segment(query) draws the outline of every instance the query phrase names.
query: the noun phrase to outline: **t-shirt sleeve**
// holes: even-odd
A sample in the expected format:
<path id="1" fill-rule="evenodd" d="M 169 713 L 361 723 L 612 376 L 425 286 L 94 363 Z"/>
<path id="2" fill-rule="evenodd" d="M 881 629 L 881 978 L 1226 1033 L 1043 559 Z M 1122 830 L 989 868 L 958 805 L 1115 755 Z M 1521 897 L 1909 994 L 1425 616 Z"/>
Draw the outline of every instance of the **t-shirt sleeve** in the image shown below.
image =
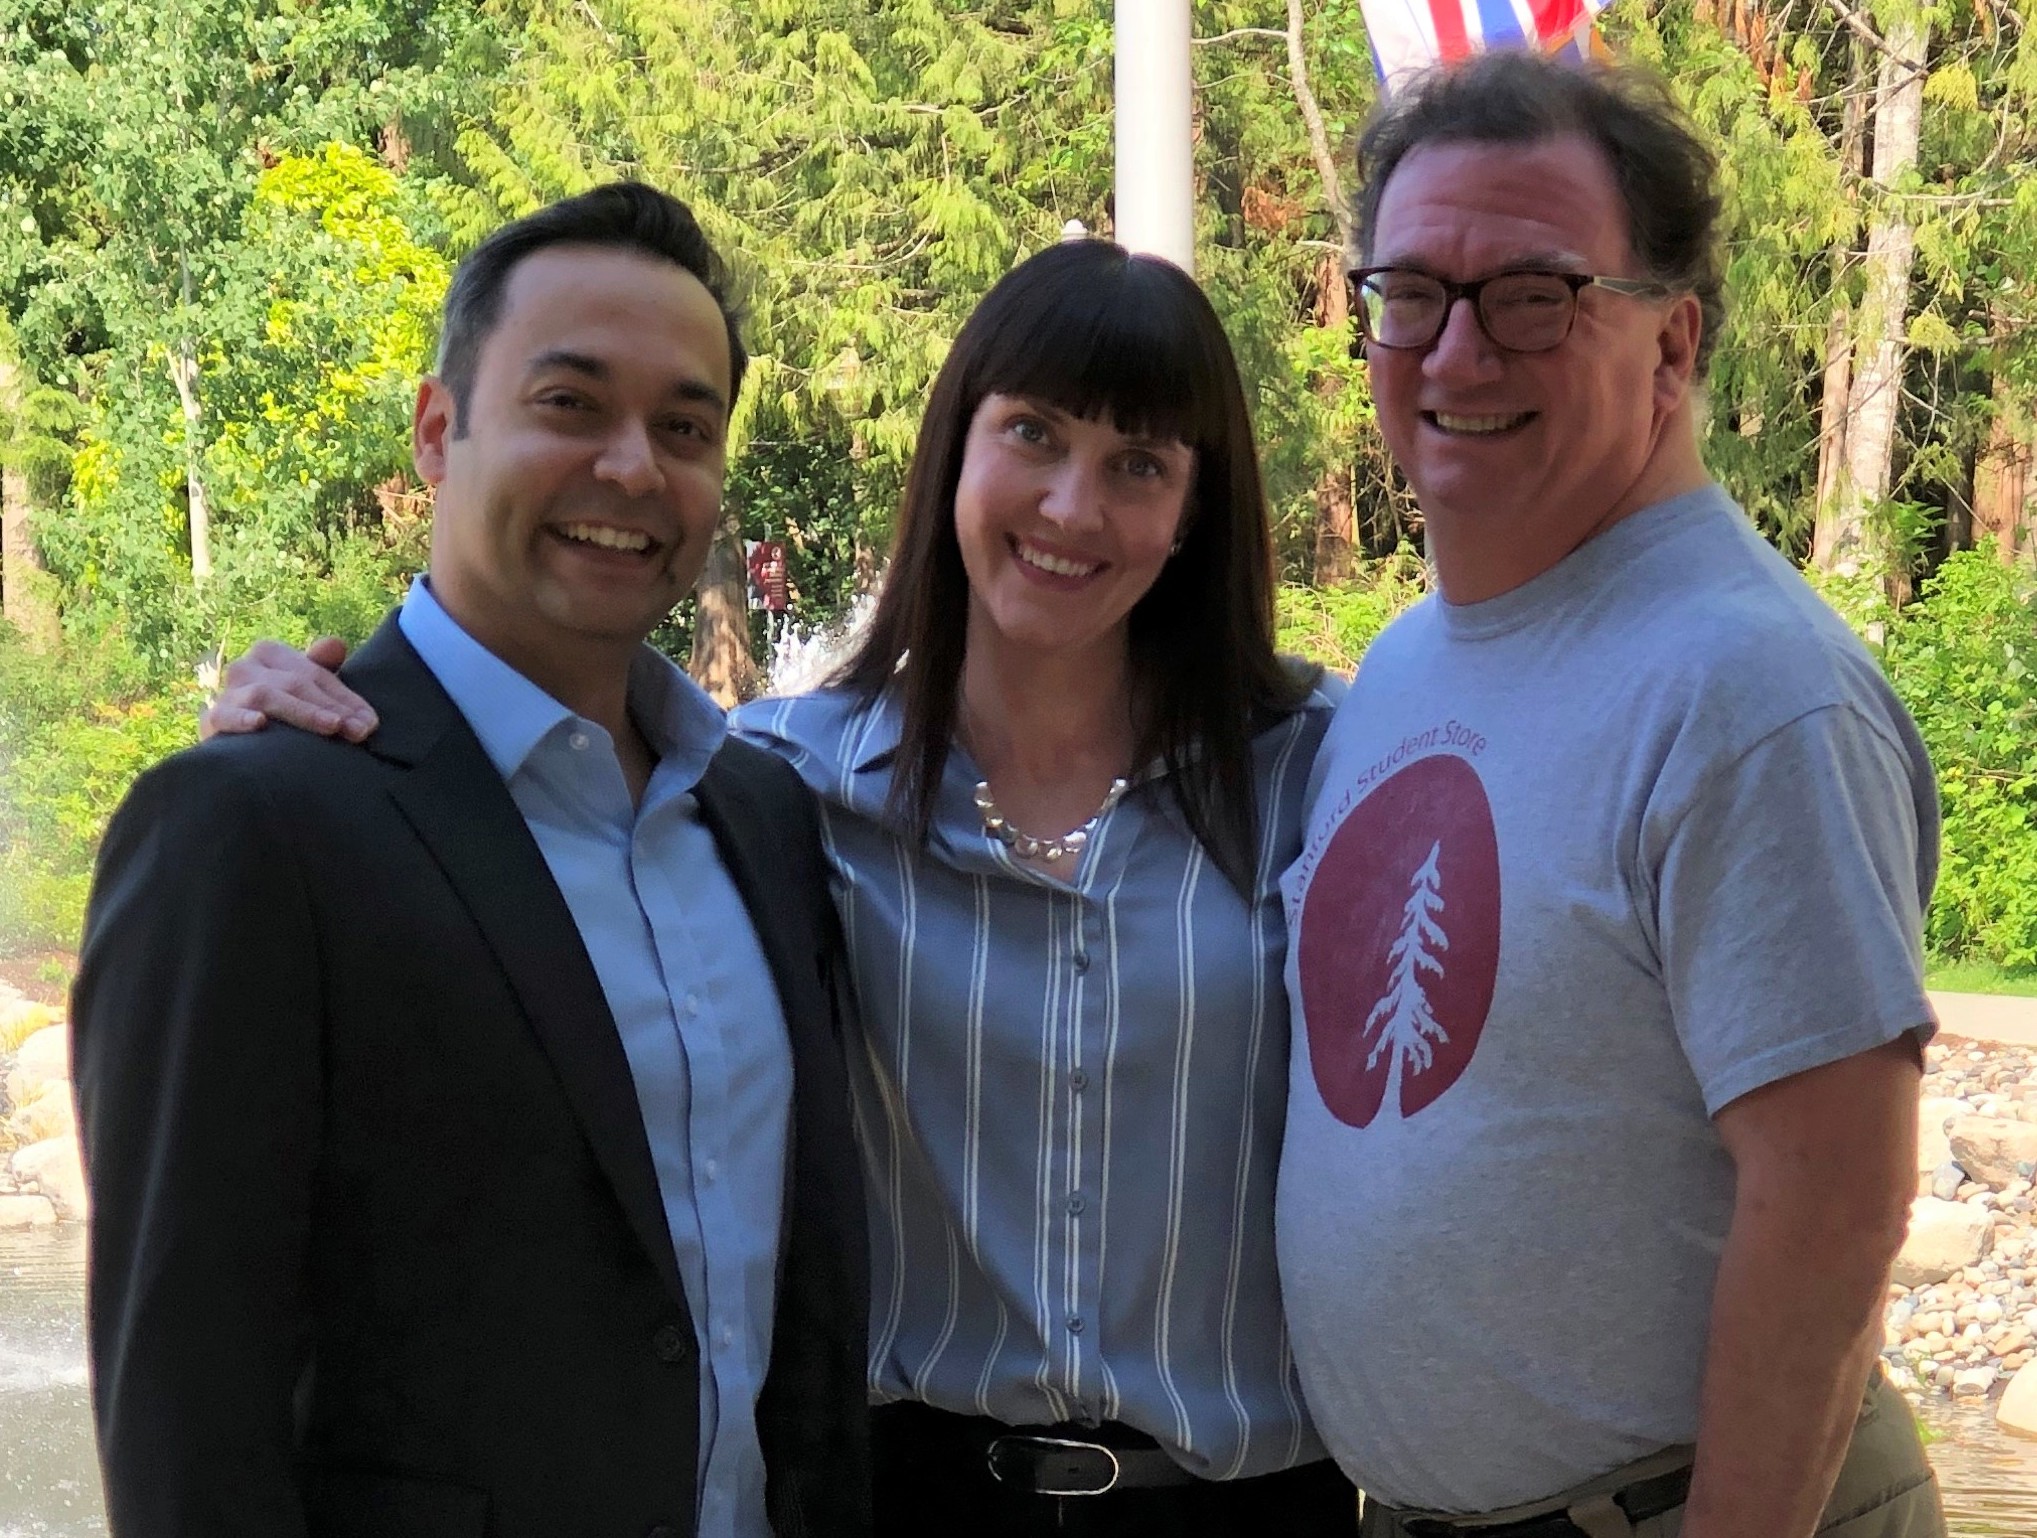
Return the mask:
<path id="1" fill-rule="evenodd" d="M 1922 977 L 1923 872 L 1919 802 L 1912 775 L 1927 774 L 1857 707 L 1837 703 L 1797 717 L 1706 778 L 1664 837 L 1656 891 L 1656 938 L 1675 1025 L 1711 1114 L 1764 1084 L 1877 1047 L 1909 1031 L 1926 1040 L 1935 1026 Z"/>

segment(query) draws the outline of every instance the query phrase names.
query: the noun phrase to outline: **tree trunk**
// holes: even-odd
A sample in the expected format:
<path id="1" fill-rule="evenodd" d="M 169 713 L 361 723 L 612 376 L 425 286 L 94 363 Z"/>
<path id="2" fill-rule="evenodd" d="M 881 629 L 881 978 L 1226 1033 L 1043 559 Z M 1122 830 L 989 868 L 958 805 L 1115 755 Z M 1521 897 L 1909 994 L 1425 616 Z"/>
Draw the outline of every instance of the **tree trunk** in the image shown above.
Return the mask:
<path id="1" fill-rule="evenodd" d="M 1905 339 L 1915 231 L 1905 211 L 1893 199 L 1884 200 L 1869 225 L 1863 292 L 1855 333 L 1854 364 L 1849 393 L 1843 468 L 1823 564 L 1827 570 L 1850 575 L 1869 569 L 1894 579 L 1899 556 L 1874 527 L 1875 510 L 1889 495 L 1896 428 L 1906 354 Z M 1875 96 L 1873 178 L 1885 194 L 1915 164 L 1919 145 L 1927 31 L 1921 16 L 1910 16 L 1890 27 Z"/>
<path id="2" fill-rule="evenodd" d="M 734 517 L 725 517 L 696 588 L 696 609 L 689 673 L 725 709 L 755 696 L 759 687 L 758 669 L 750 651 L 747 570 L 740 531 Z"/>
<path id="3" fill-rule="evenodd" d="M 1845 474 L 1853 358 L 1852 308 L 1845 295 L 1846 269 L 1856 253 L 1851 235 L 1836 241 L 1830 253 L 1831 281 L 1835 297 L 1825 342 L 1812 558 L 1819 569 L 1832 570 L 1838 538 L 1838 515 Z M 1856 33 L 1849 35 L 1849 63 L 1838 154 L 1840 173 L 1849 195 L 1857 195 L 1857 184 L 1867 171 L 1863 160 L 1867 114 L 1868 43 Z"/>
<path id="4" fill-rule="evenodd" d="M 13 450 L 25 434 L 20 419 L 25 391 L 18 366 L 0 362 L 0 615 L 37 648 L 54 647 L 60 634 L 58 614 L 31 527 L 32 502 L 29 478 Z"/>
<path id="5" fill-rule="evenodd" d="M 1849 401 L 1852 366 L 1851 310 L 1843 294 L 1835 298 L 1825 343 L 1812 559 L 1821 570 L 1833 569 L 1838 532 L 1839 493 L 1845 482 Z M 1834 270 L 1843 258 L 1835 253 Z"/>
<path id="6" fill-rule="evenodd" d="M 1316 519 L 1312 580 L 1320 587 L 1348 583 L 1356 574 L 1357 517 L 1351 465 L 1335 459 L 1323 468 L 1313 491 Z M 1348 329 L 1350 322 L 1348 295 L 1340 254 L 1327 255 L 1319 268 L 1318 322 L 1334 333 Z M 1326 380 L 1317 388 L 1326 395 L 1340 388 L 1335 380 Z"/>
<path id="7" fill-rule="evenodd" d="M 188 530 L 194 586 L 202 587 L 212 575 L 209 505 L 202 475 L 202 412 L 198 389 L 199 369 L 195 339 L 185 330 L 169 357 L 168 367 L 185 418 L 184 453 L 187 483 Z M 192 304 L 192 285 L 188 258 L 180 252 L 179 263 L 181 305 L 179 318 L 187 327 Z"/>
<path id="8" fill-rule="evenodd" d="M 201 456 L 202 408 L 197 392 L 198 370 L 193 342 L 184 337 L 169 358 L 169 372 L 177 391 L 185 420 L 184 453 L 187 482 L 189 544 L 194 585 L 203 586 L 212 574 L 209 506 L 202 475 Z"/>
<path id="9" fill-rule="evenodd" d="M 1994 386 L 1995 417 L 1975 468 L 1974 522 L 1976 535 L 1991 535 L 2002 561 L 2013 562 L 2019 554 L 2037 549 L 2037 426 L 2018 408 L 2005 381 L 1998 378 Z"/>

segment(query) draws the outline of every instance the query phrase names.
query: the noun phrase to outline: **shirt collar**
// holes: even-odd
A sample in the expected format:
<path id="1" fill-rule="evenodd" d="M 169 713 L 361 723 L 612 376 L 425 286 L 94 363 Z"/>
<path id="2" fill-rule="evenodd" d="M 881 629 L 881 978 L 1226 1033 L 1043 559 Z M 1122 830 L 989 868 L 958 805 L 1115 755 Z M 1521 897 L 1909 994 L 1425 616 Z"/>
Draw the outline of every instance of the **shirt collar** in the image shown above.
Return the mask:
<path id="1" fill-rule="evenodd" d="M 424 578 L 413 581 L 397 620 L 402 632 L 475 732 L 485 753 L 506 782 L 516 777 L 540 743 L 563 724 L 581 718 L 475 640 L 444 610 Z M 632 660 L 626 693 L 631 714 L 659 761 L 660 775 L 678 775 L 686 787 L 697 782 L 726 735 L 726 718 L 713 700 L 669 660 L 646 644 Z"/>

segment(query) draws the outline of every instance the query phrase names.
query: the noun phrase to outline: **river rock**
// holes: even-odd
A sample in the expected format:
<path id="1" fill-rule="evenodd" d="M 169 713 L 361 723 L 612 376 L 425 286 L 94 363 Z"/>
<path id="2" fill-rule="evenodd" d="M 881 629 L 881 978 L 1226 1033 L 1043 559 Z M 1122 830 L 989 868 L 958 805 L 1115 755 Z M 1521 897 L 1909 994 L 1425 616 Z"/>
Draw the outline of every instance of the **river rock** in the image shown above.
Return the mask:
<path id="1" fill-rule="evenodd" d="M 62 1080 L 47 1084 L 33 1099 L 18 1108 L 8 1124 L 18 1146 L 56 1138 L 73 1136 L 77 1130 L 71 1084 Z"/>
<path id="2" fill-rule="evenodd" d="M 54 1204 L 44 1195 L 0 1195 L 0 1232 L 14 1231 L 52 1226 L 58 1221 Z"/>
<path id="3" fill-rule="evenodd" d="M 1953 1119 L 1947 1131 L 1954 1158 L 1973 1180 L 1999 1189 L 2037 1169 L 2037 1124 L 2000 1117 L 1963 1116 Z"/>
<path id="4" fill-rule="evenodd" d="M 10 1101 L 18 1108 L 36 1097 L 47 1084 L 69 1079 L 69 1034 L 66 1026 L 60 1023 L 45 1026 L 28 1035 L 21 1043 L 12 1072 L 8 1075 L 7 1090 Z M 44 1009 L 45 1014 L 55 1013 Z"/>
<path id="5" fill-rule="evenodd" d="M 78 1145 L 73 1138 L 59 1137 L 31 1144 L 17 1151 L 12 1158 L 11 1167 L 17 1183 L 23 1187 L 33 1186 L 52 1201 L 60 1218 L 83 1222 L 89 1215 L 89 1200 Z"/>
<path id="6" fill-rule="evenodd" d="M 1967 1112 L 1967 1103 L 1956 1098 L 1944 1096 L 1927 1096 L 1921 1100 L 1919 1110 L 1918 1173 L 1923 1174 L 1933 1172 L 1941 1165 L 1953 1161 L 1946 1128 L 1951 1119 Z"/>
<path id="7" fill-rule="evenodd" d="M 1961 1190 L 1966 1184 L 1966 1174 L 1958 1163 L 1949 1160 L 1936 1167 L 1932 1176 L 1929 1194 L 1939 1200 L 1949 1202 L 1956 1200 Z"/>
<path id="8" fill-rule="evenodd" d="M 1979 1365 L 1955 1371 L 1951 1392 L 1957 1397 L 1983 1397 L 1992 1389 L 1997 1377 L 1997 1371 L 1992 1365 Z"/>
<path id="9" fill-rule="evenodd" d="M 1908 1235 L 1894 1265 L 1893 1280 L 1913 1288 L 1946 1279 L 1963 1268 L 1972 1265 L 1988 1252 L 1993 1240 L 1993 1222 L 1990 1213 L 1964 1204 L 1924 1196 L 1913 1202 Z"/>
<path id="10" fill-rule="evenodd" d="M 2037 1364 L 2025 1364 L 2011 1379 L 1997 1406 L 1996 1419 L 1999 1427 L 2010 1434 L 2037 1439 Z"/>

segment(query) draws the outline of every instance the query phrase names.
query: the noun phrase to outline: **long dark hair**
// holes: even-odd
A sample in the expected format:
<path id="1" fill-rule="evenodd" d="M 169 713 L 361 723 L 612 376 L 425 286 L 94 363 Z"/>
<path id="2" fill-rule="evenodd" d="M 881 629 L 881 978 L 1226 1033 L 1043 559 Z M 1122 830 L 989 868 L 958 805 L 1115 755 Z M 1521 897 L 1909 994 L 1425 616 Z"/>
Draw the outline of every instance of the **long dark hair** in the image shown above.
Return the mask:
<path id="1" fill-rule="evenodd" d="M 1250 894 L 1259 824 L 1250 763 L 1252 735 L 1270 719 L 1300 708 L 1317 674 L 1283 664 L 1274 651 L 1274 563 L 1253 432 L 1235 360 L 1219 319 L 1194 281 L 1172 264 L 1096 239 L 1058 244 L 1019 264 L 996 285 L 966 321 L 932 388 L 905 487 L 888 574 L 866 638 L 836 680 L 872 703 L 892 689 L 902 710 L 902 735 L 893 769 L 891 805 L 919 843 L 926 839 L 956 723 L 970 592 L 955 529 L 954 501 L 968 431 L 980 403 L 992 393 L 1029 398 L 1089 420 L 1108 417 L 1119 431 L 1181 441 L 1195 450 L 1195 480 L 1186 506 L 1179 549 L 1128 615 L 1139 762 L 1164 760 L 1186 825 L 1228 880 Z"/>

